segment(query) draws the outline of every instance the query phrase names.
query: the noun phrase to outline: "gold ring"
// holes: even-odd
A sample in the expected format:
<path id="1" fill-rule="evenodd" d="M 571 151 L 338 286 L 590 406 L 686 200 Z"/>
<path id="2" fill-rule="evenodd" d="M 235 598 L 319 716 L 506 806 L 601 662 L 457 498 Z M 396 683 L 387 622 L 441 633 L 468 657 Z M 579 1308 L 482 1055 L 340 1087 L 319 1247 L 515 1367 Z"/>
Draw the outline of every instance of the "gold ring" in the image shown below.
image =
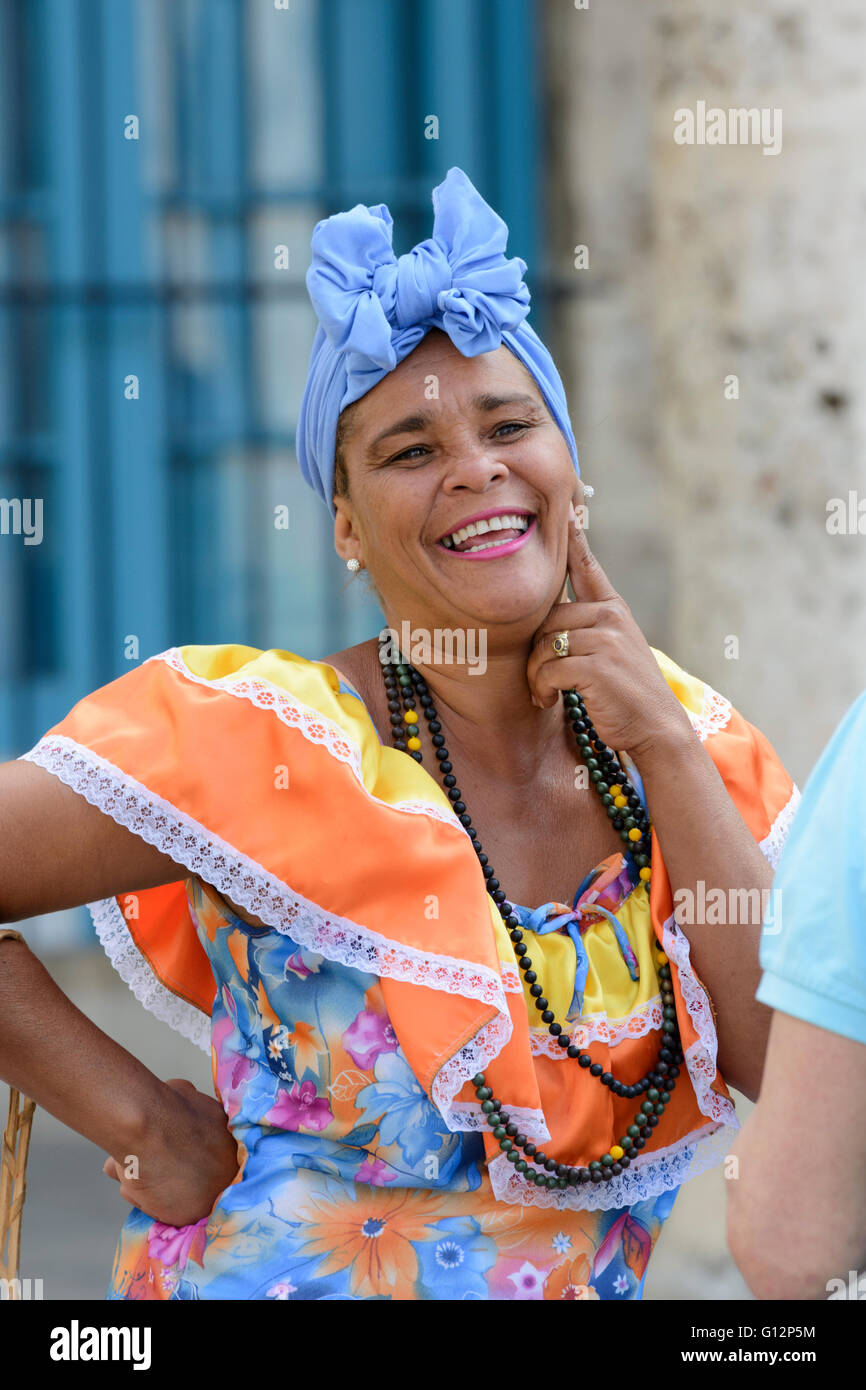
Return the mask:
<path id="1" fill-rule="evenodd" d="M 560 657 L 567 657 L 569 653 L 569 638 L 568 631 L 562 631 L 553 638 L 553 648 L 556 655 Z"/>

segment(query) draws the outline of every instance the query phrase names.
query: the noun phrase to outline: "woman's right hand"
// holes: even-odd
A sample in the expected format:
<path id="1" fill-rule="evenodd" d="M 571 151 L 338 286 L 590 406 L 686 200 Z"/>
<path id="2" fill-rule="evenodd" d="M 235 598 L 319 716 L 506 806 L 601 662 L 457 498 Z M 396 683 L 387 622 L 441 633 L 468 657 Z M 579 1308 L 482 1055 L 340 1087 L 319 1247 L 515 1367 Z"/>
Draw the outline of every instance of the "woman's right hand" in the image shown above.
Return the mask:
<path id="1" fill-rule="evenodd" d="M 137 1153 L 107 1157 L 103 1171 L 118 1182 L 123 1199 L 164 1224 L 182 1226 L 197 1223 L 209 1214 L 219 1194 L 235 1180 L 239 1170 L 237 1145 L 228 1128 L 226 1115 L 220 1102 L 196 1089 L 187 1079 L 173 1079 L 165 1082 L 164 1106 L 149 1121 Z"/>

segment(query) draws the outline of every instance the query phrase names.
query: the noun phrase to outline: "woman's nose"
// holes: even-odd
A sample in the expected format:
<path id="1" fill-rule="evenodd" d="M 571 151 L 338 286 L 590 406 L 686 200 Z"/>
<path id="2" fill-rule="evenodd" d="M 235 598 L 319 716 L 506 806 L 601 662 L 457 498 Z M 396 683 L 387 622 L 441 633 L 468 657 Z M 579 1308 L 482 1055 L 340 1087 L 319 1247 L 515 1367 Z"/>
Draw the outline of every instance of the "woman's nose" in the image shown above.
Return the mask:
<path id="1" fill-rule="evenodd" d="M 447 488 L 454 490 L 464 487 L 477 491 L 482 490 L 489 483 L 507 477 L 509 471 L 506 462 L 496 456 L 495 448 L 487 445 L 461 447 L 455 454 L 447 469 L 443 485 Z"/>

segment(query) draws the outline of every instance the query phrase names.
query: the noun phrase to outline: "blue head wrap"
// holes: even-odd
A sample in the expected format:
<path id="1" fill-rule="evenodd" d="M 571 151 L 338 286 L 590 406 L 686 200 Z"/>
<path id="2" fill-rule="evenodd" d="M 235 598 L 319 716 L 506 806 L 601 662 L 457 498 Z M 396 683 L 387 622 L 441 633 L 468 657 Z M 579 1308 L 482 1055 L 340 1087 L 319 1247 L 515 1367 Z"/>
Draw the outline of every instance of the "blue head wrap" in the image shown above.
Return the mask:
<path id="1" fill-rule="evenodd" d="M 319 320 L 297 426 L 297 453 L 303 478 L 324 499 L 332 515 L 336 432 L 340 412 L 369 391 L 409 353 L 433 326 L 444 330 L 463 356 L 472 357 L 505 344 L 531 373 L 567 443 L 578 474 L 578 458 L 562 382 L 550 354 L 526 320 L 531 296 L 522 278 L 527 266 L 519 256 L 506 260 L 507 225 L 484 200 L 462 170 L 453 166 L 433 192 L 434 234 L 397 259 L 392 248 L 392 219 L 385 204 L 367 207 L 362 204 L 318 222 L 311 241 L 312 261 L 305 280 Z"/>

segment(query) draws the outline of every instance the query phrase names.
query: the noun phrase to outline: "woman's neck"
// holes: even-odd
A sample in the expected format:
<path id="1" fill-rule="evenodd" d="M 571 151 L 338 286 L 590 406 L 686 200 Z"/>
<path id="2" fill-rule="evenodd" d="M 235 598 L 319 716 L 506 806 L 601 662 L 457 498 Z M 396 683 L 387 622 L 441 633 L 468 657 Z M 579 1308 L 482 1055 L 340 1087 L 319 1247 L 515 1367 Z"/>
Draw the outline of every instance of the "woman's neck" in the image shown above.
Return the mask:
<path id="1" fill-rule="evenodd" d="M 533 704 L 526 674 L 532 643 L 525 645 L 486 651 L 484 661 L 475 663 L 440 660 L 412 660 L 412 665 L 427 683 L 450 750 L 479 764 L 496 769 L 503 782 L 525 785 L 533 780 L 547 757 L 560 745 L 568 746 L 561 702 L 549 709 L 540 709 Z M 374 645 L 378 664 L 378 639 L 374 639 Z"/>

